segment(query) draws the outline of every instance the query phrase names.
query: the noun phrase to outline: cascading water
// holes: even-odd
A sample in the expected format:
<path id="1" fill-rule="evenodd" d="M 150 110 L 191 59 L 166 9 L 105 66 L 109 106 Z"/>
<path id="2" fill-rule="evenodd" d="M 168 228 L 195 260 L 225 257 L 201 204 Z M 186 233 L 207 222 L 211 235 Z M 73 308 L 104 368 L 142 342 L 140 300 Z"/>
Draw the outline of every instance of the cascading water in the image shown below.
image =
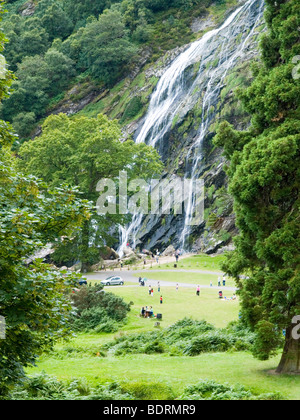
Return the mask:
<path id="1" fill-rule="evenodd" d="M 228 72 L 235 67 L 245 52 L 250 47 L 253 35 L 262 22 L 264 6 L 263 0 L 250 0 L 233 12 L 220 28 L 208 32 L 199 40 L 193 43 L 181 54 L 176 58 L 160 79 L 150 101 L 149 109 L 142 126 L 135 138 L 136 143 L 145 143 L 159 149 L 166 135 L 171 131 L 175 121 L 183 120 L 190 110 L 198 103 L 200 96 L 202 101 L 202 119 L 197 135 L 191 145 L 187 155 L 187 161 L 192 162 L 186 174 L 192 181 L 197 179 L 203 156 L 202 143 L 215 116 L 215 112 L 211 111 L 218 102 Z M 129 241 L 135 248 L 135 238 L 138 233 L 144 217 L 140 213 L 133 216 L 132 222 L 126 229 L 120 228 L 121 233 L 119 254 L 123 254 L 122 250 Z M 193 194 L 191 192 L 185 212 L 184 223 L 179 234 L 181 247 L 183 250 L 190 232 L 190 226 L 189 222 L 193 214 L 195 203 Z M 200 63 L 198 73 L 192 77 L 188 69 L 196 63 Z"/>

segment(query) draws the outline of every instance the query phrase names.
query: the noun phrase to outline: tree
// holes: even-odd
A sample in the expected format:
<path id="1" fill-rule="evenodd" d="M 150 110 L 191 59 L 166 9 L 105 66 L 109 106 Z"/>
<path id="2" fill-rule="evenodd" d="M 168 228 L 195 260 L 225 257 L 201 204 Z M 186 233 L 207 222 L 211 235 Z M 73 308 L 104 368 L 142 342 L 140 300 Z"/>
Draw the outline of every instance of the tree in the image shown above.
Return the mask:
<path id="1" fill-rule="evenodd" d="M 118 2 L 120 0 L 82 0 L 79 2 L 74 2 L 74 0 L 63 0 L 64 7 L 67 13 L 77 25 L 77 27 L 84 26 L 87 18 L 91 16 L 97 17 L 102 14 L 105 9 L 109 9 L 112 3 Z"/>
<path id="2" fill-rule="evenodd" d="M 117 81 L 117 79 L 124 75 L 137 51 L 135 45 L 131 43 L 121 14 L 117 11 L 106 10 L 98 19 L 88 23 L 83 32 L 80 39 L 81 47 L 81 60 L 94 78 L 98 79 L 106 84 L 111 85 Z"/>
<path id="3" fill-rule="evenodd" d="M 266 359 L 276 351 L 285 331 L 285 344 L 281 361 L 277 369 L 278 373 L 300 372 L 300 341 L 293 338 L 293 317 L 300 314 L 300 225 L 299 221 L 300 149 L 300 82 L 293 77 L 293 54 L 300 54 L 299 31 L 300 3 L 294 0 L 284 1 L 268 0 L 266 14 L 269 32 L 262 40 L 262 64 L 254 67 L 254 80 L 251 86 L 238 94 L 246 109 L 252 116 L 252 127 L 246 132 L 237 132 L 227 123 L 221 123 L 215 142 L 218 146 L 223 146 L 225 155 L 230 161 L 228 172 L 230 181 L 229 190 L 234 199 L 234 209 L 239 234 L 235 239 L 236 250 L 228 256 L 224 269 L 236 279 L 242 302 L 242 313 L 245 320 L 257 334 L 254 350 L 255 357 Z M 241 274 L 247 274 L 246 278 L 240 278 Z"/>
<path id="4" fill-rule="evenodd" d="M 72 32 L 73 28 L 73 24 L 67 13 L 61 8 L 59 4 L 55 3 L 48 7 L 43 16 L 41 20 L 42 25 L 48 34 L 51 41 L 55 39 L 55 38 L 59 38 L 63 39 L 69 36 Z"/>
<path id="5" fill-rule="evenodd" d="M 68 290 L 67 281 L 71 281 L 73 277 L 65 278 L 61 274 L 44 264 L 37 262 L 29 266 L 25 262 L 41 248 L 56 241 L 63 235 L 74 234 L 74 230 L 88 217 L 89 207 L 82 201 L 77 198 L 77 192 L 71 188 L 50 189 L 43 183 L 31 176 L 26 177 L 14 170 L 15 160 L 7 149 L 0 158 L 0 190 L 1 194 L 0 207 L 0 314 L 5 317 L 7 328 L 5 340 L 0 340 L 0 395 L 4 394 L 9 386 L 19 380 L 24 373 L 22 368 L 34 364 L 37 357 L 57 339 L 68 335 L 69 331 L 66 322 L 72 309 L 64 293 Z"/>
<path id="6" fill-rule="evenodd" d="M 48 188 L 46 184 L 31 175 L 25 176 L 16 170 L 16 158 L 11 152 L 11 145 L 17 138 L 9 123 L 0 120 L 0 290 L 0 313 L 6 320 L 6 337 L 0 340 L 0 399 L 5 398 L 10 387 L 24 377 L 24 367 L 34 364 L 38 356 L 47 348 L 53 344 L 56 338 L 64 336 L 69 333 L 66 323 L 70 313 L 70 304 L 64 295 L 68 288 L 67 281 L 73 281 L 74 275 L 64 278 L 62 274 L 37 260 L 30 265 L 31 256 L 47 244 L 55 241 L 63 235 L 72 234 L 90 215 L 90 205 L 85 201 L 79 199 L 77 190 L 70 188 Z M 9 88 L 13 79 L 11 72 L 7 71 L 4 78 L 0 80 L 0 99 L 9 95 Z M 1 49 L 5 41 L 4 35 L 0 33 Z"/>
<path id="7" fill-rule="evenodd" d="M 19 152 L 20 157 L 19 168 L 40 177 L 51 185 L 56 186 L 65 183 L 72 186 L 78 186 L 82 193 L 82 197 L 96 204 L 99 194 L 96 190 L 97 183 L 102 179 L 109 178 L 117 181 L 120 170 L 127 170 L 128 180 L 142 177 L 147 179 L 160 172 L 162 168 L 158 154 L 154 149 L 143 144 L 137 145 L 132 141 L 120 142 L 121 131 L 117 121 L 111 121 L 105 116 L 100 114 L 97 118 L 77 117 L 69 118 L 64 114 L 48 117 L 42 128 L 42 135 L 33 141 L 23 144 Z M 91 265 L 99 262 L 100 256 L 99 248 L 105 244 L 111 246 L 115 241 L 113 228 L 124 221 L 124 216 L 117 214 L 98 215 L 95 210 L 90 221 L 85 223 L 80 233 L 71 241 L 65 242 L 61 251 L 65 258 L 69 255 L 67 261 L 73 261 L 79 259 L 82 263 L 82 270 L 89 270 Z"/>
<path id="8" fill-rule="evenodd" d="M 49 37 L 47 32 L 42 26 L 40 19 L 36 17 L 32 17 L 25 19 L 17 15 L 13 15 L 3 23 L 3 29 L 9 41 L 6 47 L 5 53 L 6 59 L 14 72 L 17 68 L 17 64 L 21 62 L 25 57 L 39 55 L 45 53 L 49 47 Z"/>
<path id="9" fill-rule="evenodd" d="M 13 87 L 14 91 L 4 102 L 1 112 L 3 118 L 13 123 L 15 129 L 22 138 L 29 136 L 34 126 L 34 122 L 43 117 L 51 98 L 58 94 L 62 90 L 67 88 L 70 81 L 75 74 L 74 64 L 72 60 L 57 50 L 50 48 L 44 56 L 39 55 L 32 57 L 27 57 L 18 65 L 18 69 L 16 73 L 18 80 L 14 82 Z"/>

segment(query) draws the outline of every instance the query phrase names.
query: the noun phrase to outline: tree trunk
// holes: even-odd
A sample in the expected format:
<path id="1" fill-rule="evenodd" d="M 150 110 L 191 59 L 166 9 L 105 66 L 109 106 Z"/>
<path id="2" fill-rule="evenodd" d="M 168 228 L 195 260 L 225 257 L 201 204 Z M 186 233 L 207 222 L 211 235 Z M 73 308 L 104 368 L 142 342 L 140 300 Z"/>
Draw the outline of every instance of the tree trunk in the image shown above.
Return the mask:
<path id="1" fill-rule="evenodd" d="M 294 339 L 292 335 L 293 330 L 294 326 L 292 326 L 287 329 L 286 333 L 286 337 L 285 344 L 281 360 L 276 372 L 281 374 L 290 373 L 300 373 L 300 339 Z"/>

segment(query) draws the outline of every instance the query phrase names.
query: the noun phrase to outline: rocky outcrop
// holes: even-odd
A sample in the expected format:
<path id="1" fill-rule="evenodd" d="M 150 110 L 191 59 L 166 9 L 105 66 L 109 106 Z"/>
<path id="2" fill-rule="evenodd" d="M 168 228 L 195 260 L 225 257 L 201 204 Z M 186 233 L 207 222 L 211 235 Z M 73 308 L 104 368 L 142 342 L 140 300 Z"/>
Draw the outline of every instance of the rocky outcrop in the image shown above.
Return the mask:
<path id="1" fill-rule="evenodd" d="M 23 17 L 28 17 L 34 15 L 35 11 L 36 5 L 33 1 L 29 1 L 23 5 L 19 10 L 20 15 Z"/>
<path id="2" fill-rule="evenodd" d="M 220 37 L 212 37 L 209 44 L 197 53 L 196 49 L 190 64 L 186 65 L 173 89 L 181 90 L 169 105 L 174 108 L 173 121 L 164 121 L 159 124 L 168 126 L 160 136 L 155 137 L 156 126 L 149 132 L 146 138 L 154 142 L 166 166 L 166 172 L 163 176 L 177 175 L 183 178 L 195 177 L 205 179 L 205 216 L 202 223 L 192 227 L 187 236 L 186 246 L 191 250 L 215 253 L 222 247 L 230 244 L 232 236 L 236 233 L 232 203 L 219 210 L 218 198 L 227 183 L 226 174 L 224 170 L 225 161 L 221 150 L 214 147 L 213 140 L 219 122 L 226 119 L 238 129 L 245 129 L 250 123 L 249 117 L 242 110 L 233 92 L 238 87 L 249 85 L 252 76 L 248 64 L 253 58 L 258 56 L 258 37 L 263 29 L 262 20 L 262 2 L 254 0 L 244 8 L 244 13 L 240 19 L 232 20 L 235 24 L 230 24 Z M 176 248 L 181 247 L 183 227 L 186 222 L 184 215 L 148 215 L 144 217 L 135 239 L 136 245 L 142 248 L 163 250 L 170 245 Z M 145 72 L 148 78 L 165 75 L 176 57 L 185 56 L 189 45 L 173 51 Z M 135 130 L 134 137 L 139 139 L 147 116 L 130 126 Z M 167 90 L 160 92 L 161 97 L 171 93 Z M 208 218 L 215 218 L 216 223 L 208 224 Z M 158 89 L 164 88 L 160 82 L 156 89 L 158 98 Z M 155 124 L 154 112 L 151 117 Z M 156 131 L 162 133 L 161 127 Z M 165 116 L 170 118 L 171 112 Z M 167 78 L 164 83 L 168 83 Z"/>

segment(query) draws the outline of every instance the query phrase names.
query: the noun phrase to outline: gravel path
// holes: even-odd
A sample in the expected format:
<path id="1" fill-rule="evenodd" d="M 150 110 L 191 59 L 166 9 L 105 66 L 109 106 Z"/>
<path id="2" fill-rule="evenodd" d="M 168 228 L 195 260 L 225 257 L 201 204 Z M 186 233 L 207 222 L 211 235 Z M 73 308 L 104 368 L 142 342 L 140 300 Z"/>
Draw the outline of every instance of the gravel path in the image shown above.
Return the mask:
<path id="1" fill-rule="evenodd" d="M 83 275 L 89 280 L 96 280 L 100 281 L 105 279 L 110 276 L 119 276 L 123 278 L 125 282 L 125 287 L 134 287 L 139 286 L 138 278 L 134 276 L 140 271 L 123 270 L 121 271 L 114 271 L 100 272 L 89 274 Z M 207 274 L 219 275 L 221 273 L 212 271 L 194 270 L 140 270 L 144 274 L 149 274 L 155 272 L 179 272 L 192 273 Z M 152 279 L 146 275 L 147 281 L 145 287 L 153 286 L 157 286 L 157 282 L 159 281 L 161 286 L 170 287 L 176 288 L 177 282 L 173 282 L 161 280 Z M 236 288 L 232 287 L 217 287 L 215 286 L 211 287 L 208 285 L 203 285 L 199 284 L 201 288 L 209 288 L 217 290 L 227 290 L 236 291 Z M 183 283 L 178 282 L 179 287 L 186 288 L 196 288 L 197 284 Z M 136 285 L 130 285 L 126 286 L 126 281 L 136 283 Z M 115 285 L 110 287 L 116 287 Z"/>

